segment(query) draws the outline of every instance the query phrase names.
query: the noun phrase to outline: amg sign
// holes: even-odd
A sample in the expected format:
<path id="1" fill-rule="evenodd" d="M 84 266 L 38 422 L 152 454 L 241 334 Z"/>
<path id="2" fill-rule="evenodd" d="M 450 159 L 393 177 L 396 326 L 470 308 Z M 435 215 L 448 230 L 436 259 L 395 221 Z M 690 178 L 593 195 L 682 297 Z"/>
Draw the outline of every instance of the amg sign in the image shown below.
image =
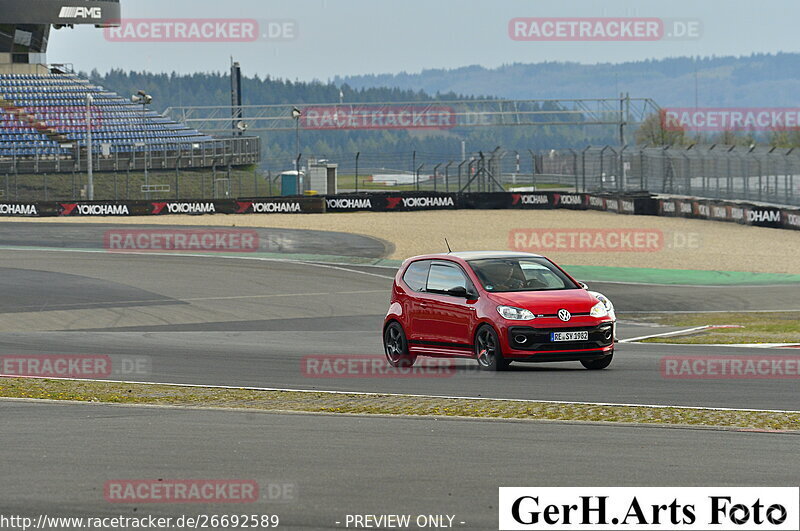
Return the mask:
<path id="1" fill-rule="evenodd" d="M 63 6 L 60 11 L 59 18 L 66 19 L 73 19 L 77 18 L 86 19 L 102 19 L 102 8 L 98 7 L 91 7 L 93 8 L 74 6 L 75 7 Z"/>
<path id="2" fill-rule="evenodd" d="M 121 17 L 120 2 L 115 0 L 0 0 L 0 23 L 23 24 L 54 24 L 59 25 L 76 24 L 117 25 Z"/>

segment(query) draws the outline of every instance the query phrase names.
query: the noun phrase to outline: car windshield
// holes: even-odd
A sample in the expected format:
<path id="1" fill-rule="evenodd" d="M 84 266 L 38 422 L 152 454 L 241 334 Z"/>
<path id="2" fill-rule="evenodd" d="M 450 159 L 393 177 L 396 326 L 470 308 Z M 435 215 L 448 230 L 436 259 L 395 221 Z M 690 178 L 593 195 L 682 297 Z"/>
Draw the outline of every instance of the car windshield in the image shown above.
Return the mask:
<path id="1" fill-rule="evenodd" d="M 491 292 L 509 292 L 577 289 L 581 288 L 551 262 L 543 258 L 494 258 L 469 261 L 470 265 L 482 284 L 485 290 Z"/>

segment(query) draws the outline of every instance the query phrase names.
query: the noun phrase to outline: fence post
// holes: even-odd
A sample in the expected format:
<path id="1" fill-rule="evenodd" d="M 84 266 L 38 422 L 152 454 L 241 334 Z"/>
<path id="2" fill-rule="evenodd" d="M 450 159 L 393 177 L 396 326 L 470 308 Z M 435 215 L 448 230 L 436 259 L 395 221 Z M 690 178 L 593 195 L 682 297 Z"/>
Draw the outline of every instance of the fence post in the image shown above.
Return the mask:
<path id="1" fill-rule="evenodd" d="M 604 163 L 604 151 L 609 148 L 608 144 L 601 149 L 600 154 L 600 188 L 601 192 L 604 191 L 605 184 Z"/>
<path id="2" fill-rule="evenodd" d="M 794 149 L 795 148 L 791 148 L 784 154 L 785 160 L 786 174 L 786 181 L 787 203 L 792 203 L 794 196 L 794 171 L 791 167 L 790 158 L 789 158 Z"/>
<path id="3" fill-rule="evenodd" d="M 582 156 L 582 192 L 585 193 L 587 192 L 586 179 L 586 154 L 591 147 L 590 145 L 583 149 L 581 154 Z"/>
<path id="4" fill-rule="evenodd" d="M 531 157 L 531 165 L 532 163 L 531 172 L 531 183 L 532 191 L 536 191 L 536 155 L 532 149 L 528 149 Z"/>
<path id="5" fill-rule="evenodd" d="M 691 145 L 683 155 L 685 162 L 685 180 L 686 184 L 685 187 L 685 191 L 686 195 L 692 195 L 692 184 L 691 167 L 691 163 L 688 152 L 692 147 Z"/>
<path id="6" fill-rule="evenodd" d="M 465 158 L 458 166 L 458 191 L 461 192 L 462 174 L 462 166 L 468 162 Z"/>
<path id="7" fill-rule="evenodd" d="M 360 152 L 356 152 L 355 163 L 355 192 L 358 193 L 359 191 L 359 166 Z"/>

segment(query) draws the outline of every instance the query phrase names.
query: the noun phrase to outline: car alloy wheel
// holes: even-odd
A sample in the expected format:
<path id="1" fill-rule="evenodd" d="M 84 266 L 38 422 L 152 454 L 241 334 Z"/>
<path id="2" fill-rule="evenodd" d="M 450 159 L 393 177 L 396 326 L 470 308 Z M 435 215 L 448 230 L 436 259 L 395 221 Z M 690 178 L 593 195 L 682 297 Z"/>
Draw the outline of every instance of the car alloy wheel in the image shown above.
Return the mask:
<path id="1" fill-rule="evenodd" d="M 386 356 L 389 363 L 392 367 L 408 367 L 413 366 L 417 357 L 410 353 L 408 347 L 408 343 L 402 327 L 398 322 L 393 322 L 386 327 L 384 334 L 384 347 Z"/>
<path id="2" fill-rule="evenodd" d="M 476 336 L 475 350 L 476 358 L 480 367 L 485 370 L 490 371 L 498 371 L 506 369 L 510 363 L 503 358 L 498 337 L 494 329 L 488 326 L 484 326 L 478 332 Z"/>

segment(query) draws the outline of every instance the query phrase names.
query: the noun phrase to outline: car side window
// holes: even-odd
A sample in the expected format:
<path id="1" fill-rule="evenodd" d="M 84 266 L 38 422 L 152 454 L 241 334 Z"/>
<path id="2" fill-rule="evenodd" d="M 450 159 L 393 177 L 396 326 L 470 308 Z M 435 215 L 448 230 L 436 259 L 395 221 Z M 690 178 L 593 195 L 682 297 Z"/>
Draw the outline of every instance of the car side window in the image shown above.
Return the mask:
<path id="1" fill-rule="evenodd" d="M 428 278 L 428 272 L 431 262 L 423 260 L 410 264 L 403 276 L 403 280 L 413 291 L 423 291 L 425 290 Z"/>
<path id="2" fill-rule="evenodd" d="M 450 291 L 457 288 L 467 288 L 468 284 L 467 280 L 463 273 L 458 267 L 443 263 L 433 263 L 430 267 L 427 283 L 427 291 L 432 293 L 449 294 Z"/>

